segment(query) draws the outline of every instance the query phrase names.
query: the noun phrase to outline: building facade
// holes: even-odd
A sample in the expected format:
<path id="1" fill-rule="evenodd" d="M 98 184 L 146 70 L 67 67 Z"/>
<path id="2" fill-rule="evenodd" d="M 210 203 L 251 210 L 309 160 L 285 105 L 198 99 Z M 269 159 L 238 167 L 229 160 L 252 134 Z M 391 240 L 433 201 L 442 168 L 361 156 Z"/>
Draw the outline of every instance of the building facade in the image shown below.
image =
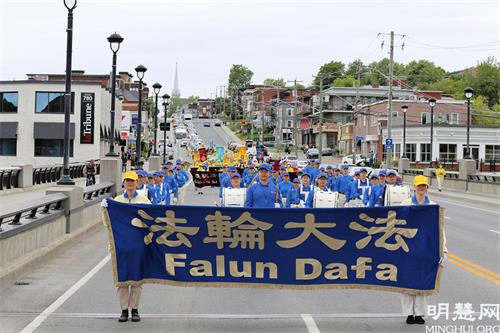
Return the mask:
<path id="1" fill-rule="evenodd" d="M 63 81 L 53 81 L 32 79 L 19 81 L 0 81 L 0 94 L 2 98 L 2 108 L 0 112 L 0 167 L 8 167 L 13 165 L 30 164 L 37 166 L 59 164 L 63 163 L 64 121 L 64 96 L 65 86 Z M 111 95 L 108 89 L 97 82 L 79 81 L 72 81 L 72 112 L 70 118 L 70 162 L 80 162 L 103 157 L 108 152 L 110 132 L 110 117 Z M 115 139 L 119 138 L 118 130 L 121 117 L 121 102 L 118 98 L 116 102 L 115 121 L 116 126 Z M 119 153 L 119 146 L 115 146 L 115 151 Z"/>

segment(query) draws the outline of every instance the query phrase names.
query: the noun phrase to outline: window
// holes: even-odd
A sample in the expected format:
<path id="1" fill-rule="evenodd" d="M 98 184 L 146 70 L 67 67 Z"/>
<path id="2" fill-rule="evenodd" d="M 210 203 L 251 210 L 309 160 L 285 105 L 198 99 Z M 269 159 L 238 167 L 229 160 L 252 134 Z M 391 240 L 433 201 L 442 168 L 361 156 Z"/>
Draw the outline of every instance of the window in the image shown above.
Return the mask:
<path id="1" fill-rule="evenodd" d="M 416 144 L 406 144 L 405 147 L 405 154 L 408 159 L 412 162 L 415 162 L 416 160 Z"/>
<path id="2" fill-rule="evenodd" d="M 439 147 L 439 160 L 444 162 L 455 161 L 456 161 L 457 144 L 440 144 Z"/>
<path id="3" fill-rule="evenodd" d="M 459 123 L 459 113 L 451 113 L 450 116 L 449 124 L 454 125 L 458 125 Z"/>
<path id="4" fill-rule="evenodd" d="M 35 111 L 37 113 L 64 113 L 65 104 L 64 101 L 64 92 L 36 92 Z M 72 91 L 72 100 L 71 113 L 74 113 L 74 94 Z"/>
<path id="5" fill-rule="evenodd" d="M 0 92 L 0 98 L 1 102 L 0 107 L 0 112 L 14 112 L 14 113 L 18 111 L 18 93 L 16 92 Z"/>
<path id="6" fill-rule="evenodd" d="M 287 123 L 287 128 L 292 128 L 293 126 L 293 122 L 290 120 L 288 120 Z"/>
<path id="7" fill-rule="evenodd" d="M 16 156 L 17 148 L 17 139 L 13 138 L 2 138 L 4 139 L 0 139 L 0 156 Z"/>
<path id="8" fill-rule="evenodd" d="M 394 144 L 393 152 L 393 156 L 396 157 L 400 157 L 401 155 L 401 144 Z"/>
<path id="9" fill-rule="evenodd" d="M 287 110 L 287 114 L 290 118 L 292 115 L 293 109 L 289 108 Z"/>
<path id="10" fill-rule="evenodd" d="M 393 111 L 392 113 L 392 117 L 394 118 L 398 117 L 398 112 L 397 111 Z"/>
<path id="11" fill-rule="evenodd" d="M 34 155 L 44 157 L 62 157 L 64 154 L 64 139 L 35 139 L 35 151 Z M 75 140 L 70 140 L 70 156 L 73 157 L 73 141 Z"/>
<path id="12" fill-rule="evenodd" d="M 421 150 L 420 161 L 423 162 L 430 162 L 431 160 L 431 158 L 430 143 L 428 144 L 421 144 L 420 146 Z"/>
<path id="13" fill-rule="evenodd" d="M 422 125 L 429 123 L 430 123 L 430 114 L 427 112 L 422 112 L 421 115 L 421 121 Z"/>
<path id="14" fill-rule="evenodd" d="M 498 161 L 500 161 L 500 145 L 486 145 L 485 148 L 485 158 L 486 162 L 493 161 L 493 160 Z"/>

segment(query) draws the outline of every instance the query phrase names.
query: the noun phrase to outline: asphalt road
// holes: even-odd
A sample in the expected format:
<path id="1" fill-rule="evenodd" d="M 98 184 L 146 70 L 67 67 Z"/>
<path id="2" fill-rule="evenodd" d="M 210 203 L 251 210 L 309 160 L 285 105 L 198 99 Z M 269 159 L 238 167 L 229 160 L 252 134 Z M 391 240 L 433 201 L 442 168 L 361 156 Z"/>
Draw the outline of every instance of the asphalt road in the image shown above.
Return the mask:
<path id="1" fill-rule="evenodd" d="M 497 319 L 483 319 L 479 321 L 477 317 L 480 304 L 498 304 L 500 300 L 500 246 L 500 214 L 497 206 L 482 205 L 436 195 L 432 198 L 445 207 L 447 244 L 450 254 L 442 277 L 440 294 L 430 297 L 429 304 L 448 303 L 451 318 L 427 319 L 427 326 L 405 325 L 401 312 L 399 293 L 363 290 L 342 290 L 296 291 L 275 289 L 223 288 L 187 288 L 152 285 L 144 285 L 140 308 L 143 320 L 139 323 L 118 323 L 119 306 L 113 282 L 107 247 L 106 232 L 103 227 L 66 249 L 59 252 L 38 268 L 18 279 L 18 284 L 4 287 L 0 292 L 0 332 L 20 332 L 30 324 L 36 326 L 34 332 L 264 332 L 424 332 L 433 325 L 472 325 L 475 329 L 482 325 L 499 325 Z M 217 199 L 217 189 L 205 188 L 201 196 L 190 187 L 186 196 L 186 205 L 212 205 Z M 474 322 L 452 319 L 456 303 L 471 303 L 476 314 Z M 199 131 L 200 136 L 209 135 L 216 140 L 223 140 L 224 136 L 218 132 L 219 128 L 210 127 Z M 185 156 L 182 150 L 178 156 Z"/>
<path id="2" fill-rule="evenodd" d="M 215 122 L 218 122 L 218 120 L 210 119 L 193 119 L 193 123 L 199 137 L 203 139 L 205 145 L 208 145 L 212 139 L 216 146 L 222 146 L 227 147 L 228 143 L 232 141 L 230 137 L 227 134 L 222 127 L 218 127 L 214 126 Z M 206 127 L 203 125 L 207 123 L 210 124 L 210 127 Z"/>

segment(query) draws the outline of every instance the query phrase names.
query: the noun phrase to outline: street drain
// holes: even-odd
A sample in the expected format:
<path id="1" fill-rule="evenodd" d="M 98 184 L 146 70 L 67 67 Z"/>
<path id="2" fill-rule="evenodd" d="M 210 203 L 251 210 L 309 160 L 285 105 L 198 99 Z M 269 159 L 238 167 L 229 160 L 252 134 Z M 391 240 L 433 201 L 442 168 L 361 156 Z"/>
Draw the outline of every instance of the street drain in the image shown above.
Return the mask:
<path id="1" fill-rule="evenodd" d="M 20 286 L 28 285 L 30 284 L 29 282 L 17 281 L 13 284 Z"/>

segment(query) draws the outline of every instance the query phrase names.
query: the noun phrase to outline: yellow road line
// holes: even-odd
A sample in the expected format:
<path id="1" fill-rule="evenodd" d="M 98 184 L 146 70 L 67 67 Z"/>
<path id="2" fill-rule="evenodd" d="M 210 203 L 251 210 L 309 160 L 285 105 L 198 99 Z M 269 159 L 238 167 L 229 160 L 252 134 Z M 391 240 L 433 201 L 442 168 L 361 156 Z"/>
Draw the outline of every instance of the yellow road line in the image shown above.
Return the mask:
<path id="1" fill-rule="evenodd" d="M 477 270 L 451 258 L 449 258 L 448 261 L 453 264 L 467 271 L 490 282 L 491 282 L 496 285 L 500 285 L 500 280 L 498 280 L 492 277 L 482 273 Z"/>
<path id="2" fill-rule="evenodd" d="M 479 271 L 480 271 L 497 279 L 500 279 L 500 274 L 498 274 L 479 265 L 473 263 L 465 259 L 451 253 L 448 253 L 448 257 L 457 261 L 459 261 L 466 265 L 470 266 L 474 268 Z"/>

